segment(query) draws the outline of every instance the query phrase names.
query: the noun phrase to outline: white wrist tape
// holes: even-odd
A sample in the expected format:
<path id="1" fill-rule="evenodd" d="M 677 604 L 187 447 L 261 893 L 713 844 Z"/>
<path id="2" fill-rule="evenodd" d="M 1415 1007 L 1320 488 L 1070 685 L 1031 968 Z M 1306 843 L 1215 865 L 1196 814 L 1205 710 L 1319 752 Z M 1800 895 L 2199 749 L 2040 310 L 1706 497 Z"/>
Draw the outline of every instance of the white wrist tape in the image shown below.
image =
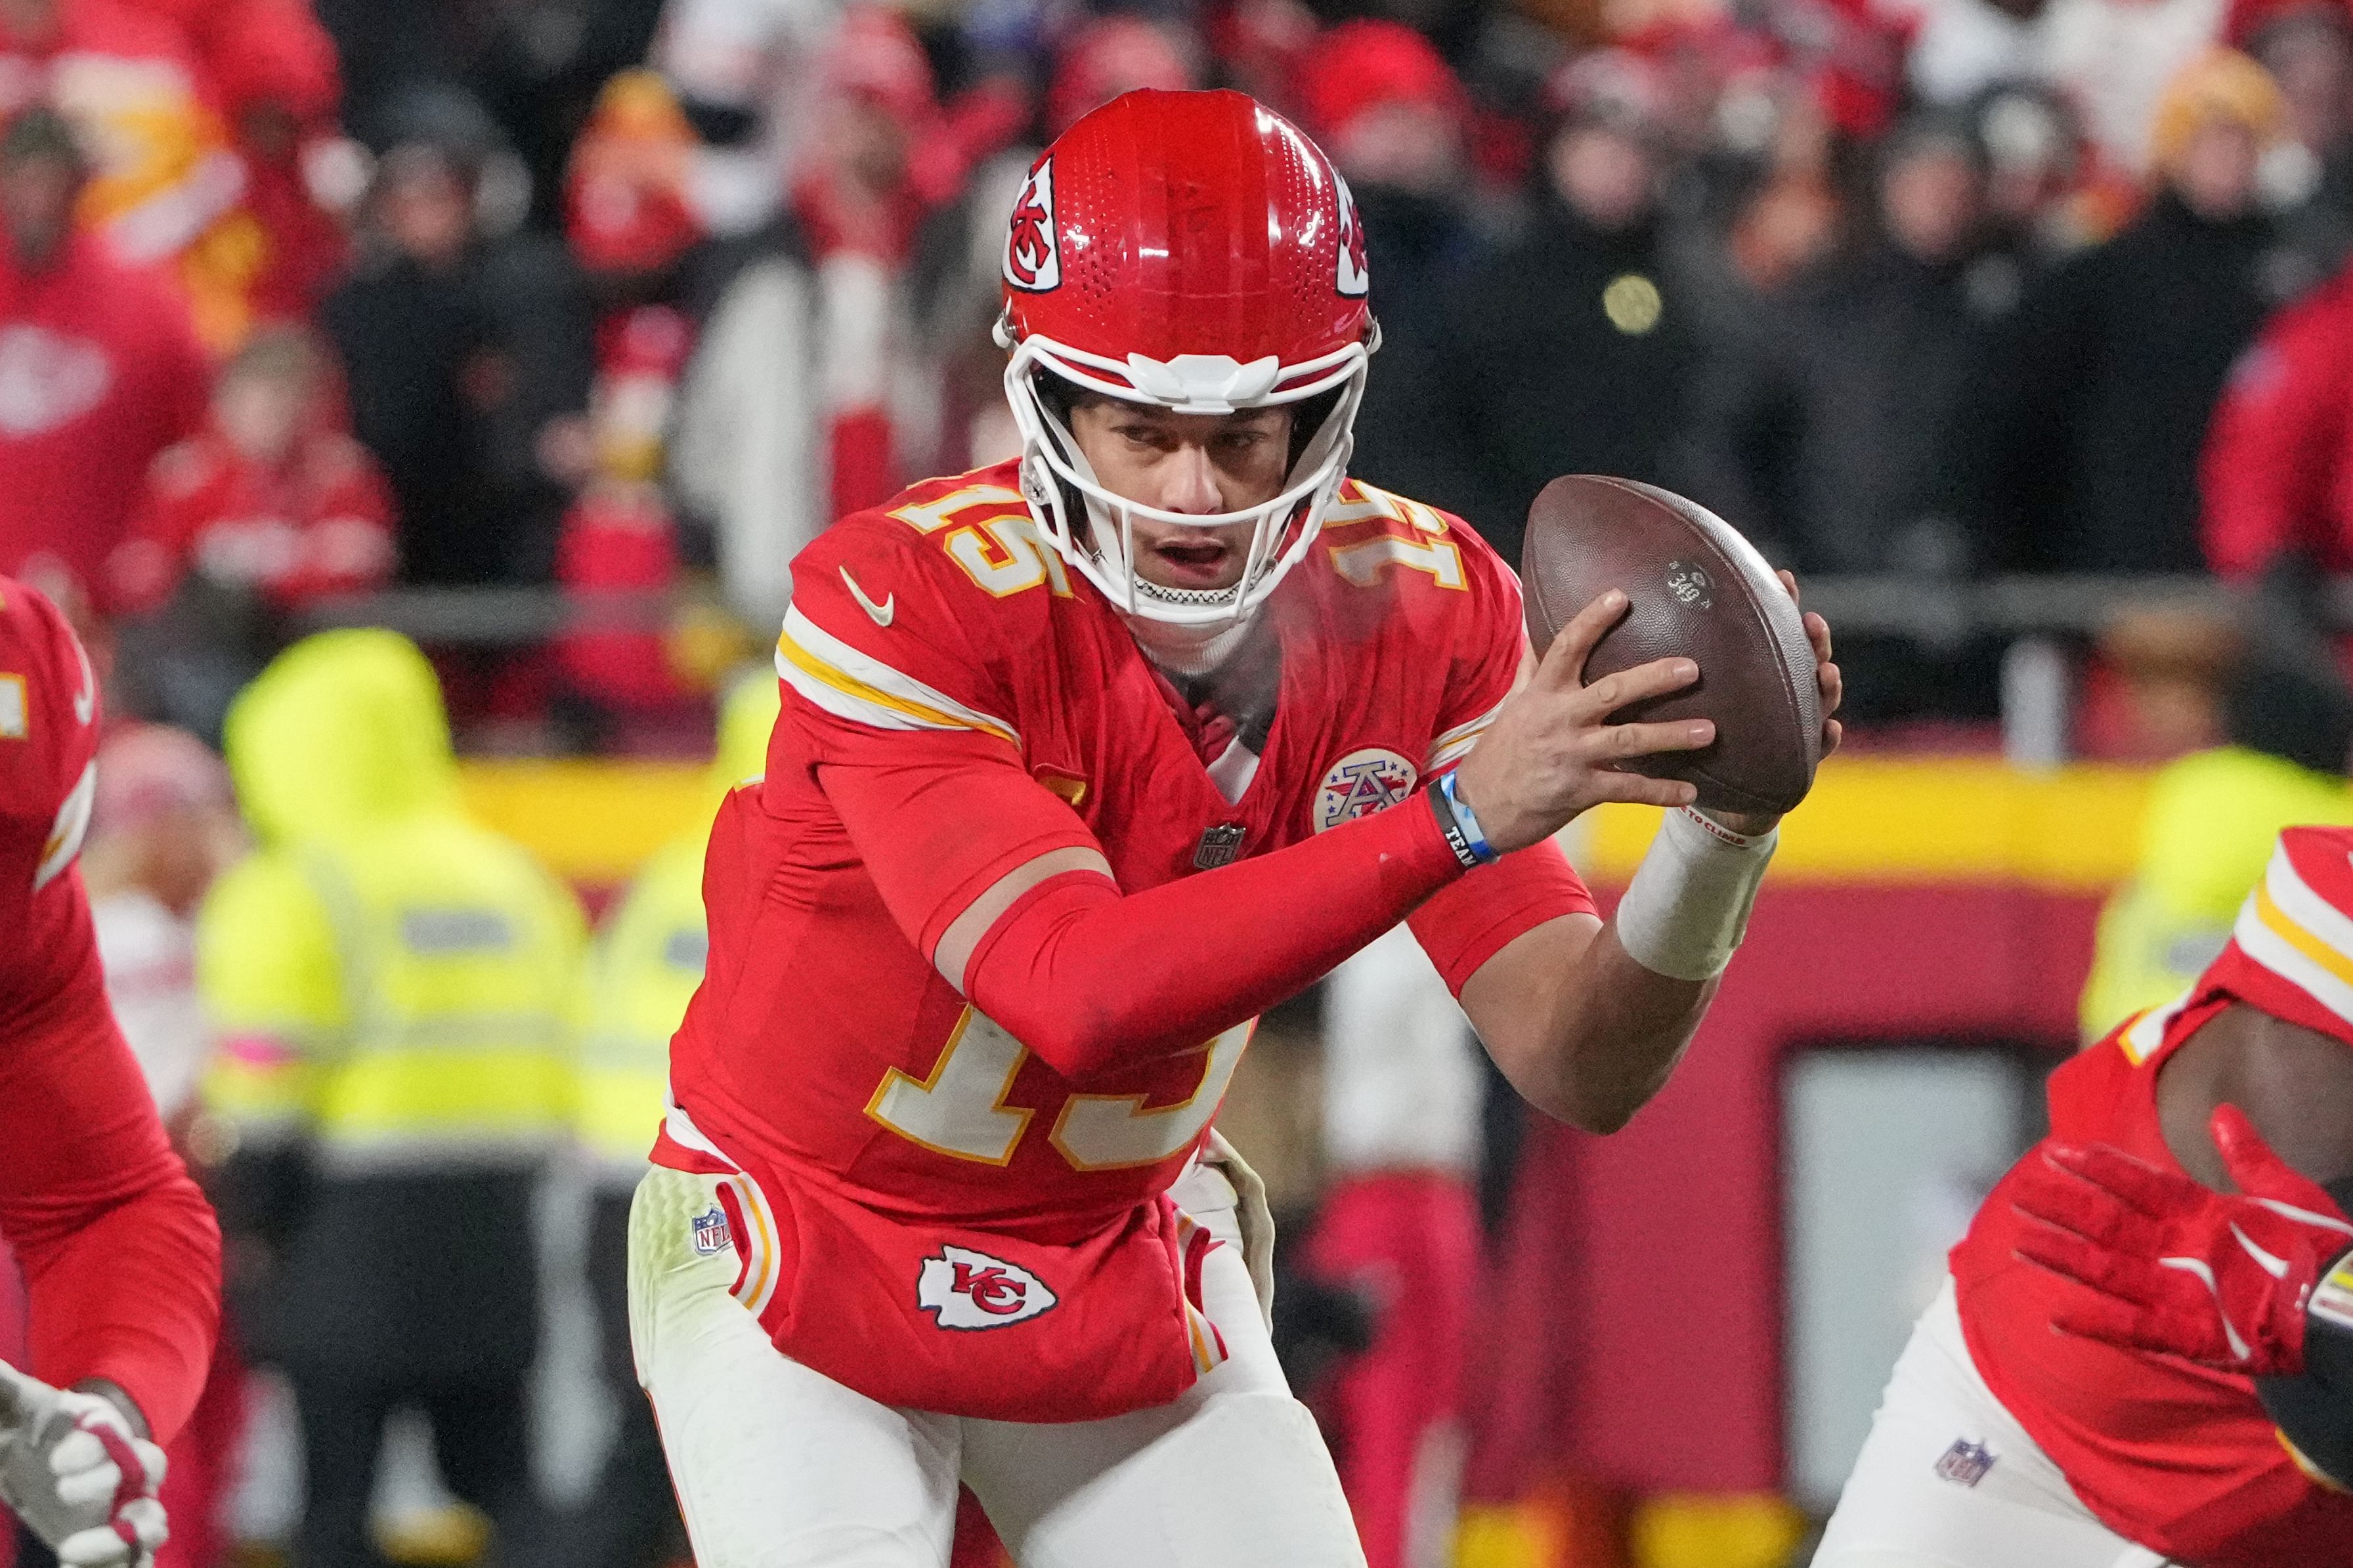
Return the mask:
<path id="1" fill-rule="evenodd" d="M 1668 812 L 1617 909 L 1614 926 L 1622 949 L 1644 968 L 1672 978 L 1699 982 L 1722 973 L 1743 938 L 1753 903 L 1778 841 L 1778 828 L 1754 838 L 1736 834 L 1687 807 Z"/>

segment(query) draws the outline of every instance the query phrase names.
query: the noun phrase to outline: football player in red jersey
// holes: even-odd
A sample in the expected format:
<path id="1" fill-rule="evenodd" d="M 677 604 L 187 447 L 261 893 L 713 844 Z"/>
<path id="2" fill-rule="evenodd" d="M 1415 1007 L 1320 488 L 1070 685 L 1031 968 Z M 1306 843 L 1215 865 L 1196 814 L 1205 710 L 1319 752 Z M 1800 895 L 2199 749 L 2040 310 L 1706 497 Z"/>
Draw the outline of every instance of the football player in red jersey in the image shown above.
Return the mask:
<path id="1" fill-rule="evenodd" d="M 777 659 L 785 696 L 763 779 L 729 795 L 705 861 L 710 965 L 671 1049 L 671 1109 L 632 1213 L 632 1331 L 700 1562 L 711 1568 L 828 1563 L 938 1568 L 961 1477 L 1024 1563 L 1309 1568 L 1364 1562 L 1329 1458 L 1274 1361 L 1246 1253 L 1259 1228 L 1204 1144 L 1255 1015 L 1407 921 L 1506 1073 L 1536 1106 L 1599 1131 L 1618 1128 L 1665 1080 L 1729 960 L 1774 842 L 1774 822 L 1699 817 L 1687 786 L 1615 770 L 1618 760 L 1709 742 L 1708 722 L 1609 724 L 1623 705 L 1696 679 L 1690 661 L 1666 660 L 1580 687 L 1585 654 L 1626 603 L 1608 594 L 1534 658 L 1513 574 L 1458 520 L 1346 478 L 1351 423 L 1376 339 L 1353 204 L 1321 153 L 1291 125 L 1240 94 L 1141 91 L 1083 117 L 1039 158 L 1011 216 L 1005 250 L 1007 387 L 1025 443 L 1018 460 L 931 483 L 838 523 L 799 555 Z M 1550 836 L 1604 799 L 1676 807 L 1607 927 Z M 1827 710 L 1839 695 L 1825 628 L 1810 616 Z"/>
<path id="2" fill-rule="evenodd" d="M 1820 1568 L 2353 1568 L 2353 1225 L 2343 1206 L 2353 1194 L 2353 829 L 2289 828 L 2221 954 L 2179 1001 L 2136 1017 L 2053 1074 L 2049 1089 L 2052 1132 L 1996 1186 L 1951 1259 L 1953 1279 L 1906 1348 L 1816 1561 Z"/>
<path id="3" fill-rule="evenodd" d="M 161 1448 L 187 1419 L 208 1371 L 218 1313 L 219 1242 L 210 1209 L 170 1148 L 137 1065 L 117 1028 L 106 998 L 87 900 L 74 862 L 94 795 L 98 690 L 90 665 L 59 610 L 34 590 L 0 577 L 0 1233 L 19 1258 L 28 1289 L 30 1363 L 23 1371 L 0 1362 L 0 1499 L 70 1564 L 145 1564 L 164 1537 Z"/>

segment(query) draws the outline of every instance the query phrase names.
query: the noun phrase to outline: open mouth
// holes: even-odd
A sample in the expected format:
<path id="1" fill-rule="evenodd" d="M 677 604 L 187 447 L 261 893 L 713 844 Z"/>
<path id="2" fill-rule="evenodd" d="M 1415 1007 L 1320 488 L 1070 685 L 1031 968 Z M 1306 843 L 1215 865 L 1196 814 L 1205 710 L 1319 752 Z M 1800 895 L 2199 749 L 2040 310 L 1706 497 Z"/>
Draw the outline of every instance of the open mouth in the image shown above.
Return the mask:
<path id="1" fill-rule="evenodd" d="M 1235 552 L 1226 544 L 1210 537 L 1198 540 L 1177 539 L 1153 544 L 1149 552 L 1166 571 L 1168 585 L 1199 589 L 1221 587 Z"/>

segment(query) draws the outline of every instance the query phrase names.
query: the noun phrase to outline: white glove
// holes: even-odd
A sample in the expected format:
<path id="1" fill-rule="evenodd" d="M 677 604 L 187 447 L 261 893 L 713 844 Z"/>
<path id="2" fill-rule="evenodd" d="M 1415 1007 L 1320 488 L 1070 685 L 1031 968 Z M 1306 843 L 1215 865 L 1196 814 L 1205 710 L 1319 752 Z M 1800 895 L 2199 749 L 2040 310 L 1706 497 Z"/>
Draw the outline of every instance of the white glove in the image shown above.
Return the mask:
<path id="1" fill-rule="evenodd" d="M 1274 1294 L 1273 1259 L 1275 1231 L 1264 1182 L 1221 1133 L 1212 1129 L 1202 1154 L 1202 1163 L 1220 1172 L 1231 1185 L 1237 1196 L 1236 1221 L 1240 1236 L 1244 1260 L 1268 1326 L 1271 1328 Z"/>
<path id="2" fill-rule="evenodd" d="M 167 1534 L 165 1516 L 157 1496 L 166 1465 L 160 1447 L 135 1436 L 117 1405 L 95 1394 L 56 1389 L 0 1361 L 0 1499 L 52 1550 L 64 1568 L 149 1568 Z"/>

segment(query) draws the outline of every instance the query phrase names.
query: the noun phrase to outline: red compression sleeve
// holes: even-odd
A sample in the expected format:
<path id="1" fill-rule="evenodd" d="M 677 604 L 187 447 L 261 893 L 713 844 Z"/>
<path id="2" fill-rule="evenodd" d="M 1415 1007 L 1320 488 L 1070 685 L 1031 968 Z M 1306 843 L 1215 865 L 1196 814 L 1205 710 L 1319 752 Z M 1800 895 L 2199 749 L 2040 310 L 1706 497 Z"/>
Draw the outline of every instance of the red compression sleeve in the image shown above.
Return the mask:
<path id="1" fill-rule="evenodd" d="M 1413 933 L 1453 994 L 1459 997 L 1469 978 L 1503 947 L 1541 923 L 1570 914 L 1596 915 L 1595 901 L 1556 840 L 1546 840 L 1504 856 L 1495 864 L 1472 871 L 1414 911 L 1409 921 Z"/>
<path id="2" fill-rule="evenodd" d="M 48 982 L 0 1019 L 0 1229 L 20 1258 L 27 1282 L 33 1374 L 62 1385 L 100 1377 L 119 1384 L 139 1406 L 158 1442 L 168 1442 L 187 1418 L 208 1373 L 219 1311 L 219 1241 L 211 1209 L 168 1145 L 142 1079 L 108 1006 L 78 872 L 46 890 L 37 947 Z"/>
<path id="3" fill-rule="evenodd" d="M 1051 878 L 1021 897 L 983 937 L 966 969 L 965 991 L 972 1002 L 1067 1079 L 1191 1049 L 1302 990 L 1463 873 L 1423 795 L 1277 851 L 1127 896 L 1100 873 L 1074 872 Z"/>

